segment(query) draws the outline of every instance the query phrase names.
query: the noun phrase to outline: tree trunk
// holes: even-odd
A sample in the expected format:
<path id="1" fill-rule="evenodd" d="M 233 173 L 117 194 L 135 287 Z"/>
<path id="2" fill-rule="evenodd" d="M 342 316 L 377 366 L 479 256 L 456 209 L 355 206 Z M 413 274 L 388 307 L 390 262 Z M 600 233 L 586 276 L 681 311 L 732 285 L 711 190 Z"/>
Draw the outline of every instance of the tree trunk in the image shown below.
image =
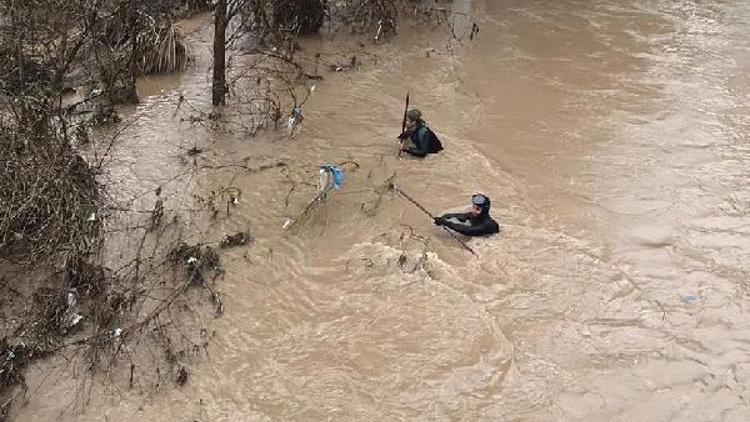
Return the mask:
<path id="1" fill-rule="evenodd" d="M 136 104 L 139 102 L 136 85 L 137 77 L 139 73 L 138 64 L 138 58 L 140 54 L 139 48 L 140 48 L 137 25 L 134 20 L 139 18 L 135 13 L 136 7 L 131 7 L 128 22 L 132 29 L 130 34 L 131 42 L 131 47 L 130 58 L 128 66 L 129 68 L 127 76 L 123 78 L 123 97 L 126 102 Z"/>
<path id="2" fill-rule="evenodd" d="M 13 0 L 11 7 L 11 26 L 13 31 L 17 36 L 15 44 L 15 48 L 17 72 L 19 84 L 19 88 L 25 86 L 24 61 L 24 55 L 23 46 L 24 40 L 23 35 L 24 31 L 20 26 L 18 19 L 17 1 Z"/>
<path id="3" fill-rule="evenodd" d="M 225 104 L 226 84 L 226 64 L 225 57 L 226 49 L 225 34 L 228 20 L 227 13 L 227 0 L 217 0 L 214 11 L 214 18 L 215 26 L 213 50 L 213 68 L 212 91 L 212 104 L 216 106 Z"/>

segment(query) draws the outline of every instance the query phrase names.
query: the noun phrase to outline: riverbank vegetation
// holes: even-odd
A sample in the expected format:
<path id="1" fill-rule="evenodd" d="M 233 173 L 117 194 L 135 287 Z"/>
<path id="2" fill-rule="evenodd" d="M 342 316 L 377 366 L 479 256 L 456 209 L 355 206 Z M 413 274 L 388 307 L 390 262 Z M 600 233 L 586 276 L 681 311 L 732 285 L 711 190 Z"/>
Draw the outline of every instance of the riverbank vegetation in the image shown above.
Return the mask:
<path id="1" fill-rule="evenodd" d="M 25 396 L 24 368 L 36 359 L 60 354 L 81 362 L 90 374 L 103 373 L 126 381 L 131 389 L 138 381 L 138 372 L 157 372 L 156 385 L 170 379 L 181 386 L 189 380 L 182 359 L 203 353 L 211 336 L 196 315 L 207 312 L 218 317 L 224 310 L 216 285 L 224 271 L 218 249 L 244 245 L 252 240 L 247 233 L 229 234 L 223 242 L 210 244 L 185 232 L 180 223 L 183 216 L 165 209 L 159 186 L 148 193 L 150 209 L 135 209 L 141 198 L 123 198 L 111 191 L 106 167 L 123 133 L 115 105 L 139 102 L 135 82 L 144 75 L 183 71 L 191 62 L 191 47 L 174 22 L 198 13 L 212 12 L 214 30 L 211 102 L 218 110 L 225 105 L 233 84 L 244 78 L 266 88 L 263 95 L 253 91 L 253 98 L 232 97 L 233 104 L 254 116 L 248 132 L 276 126 L 289 110 L 283 109 L 280 95 L 288 95 L 297 110 L 297 89 L 320 77 L 307 71 L 297 60 L 298 38 L 321 30 L 360 33 L 364 42 L 380 43 L 395 34 L 401 14 L 442 23 L 447 13 L 433 3 L 404 0 L 214 0 L 0 0 L 0 257 L 0 290 L 3 321 L 0 329 L 0 421 L 6 417 L 12 402 Z M 233 187 L 225 187 L 199 203 L 214 219 L 227 214 L 241 192 Z M 232 56 L 246 55 L 265 59 L 232 78 L 227 78 Z M 244 39 L 252 48 L 239 49 L 237 43 Z M 137 358 L 139 353 L 150 356 L 147 365 Z M 356 66 L 356 57 L 341 66 Z M 210 119 L 221 114 L 221 110 L 207 114 Z"/>

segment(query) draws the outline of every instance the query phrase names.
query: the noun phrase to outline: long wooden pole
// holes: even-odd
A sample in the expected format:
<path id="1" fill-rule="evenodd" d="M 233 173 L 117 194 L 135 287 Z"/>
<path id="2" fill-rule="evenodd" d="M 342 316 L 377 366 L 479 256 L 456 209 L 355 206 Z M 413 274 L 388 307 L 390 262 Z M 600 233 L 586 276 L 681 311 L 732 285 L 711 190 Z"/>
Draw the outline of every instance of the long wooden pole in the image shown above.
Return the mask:
<path id="1" fill-rule="evenodd" d="M 399 193 L 410 202 L 418 208 L 432 219 L 434 220 L 435 216 L 419 203 L 402 190 L 394 185 L 393 188 L 397 193 Z M 451 231 L 447 227 L 441 226 L 445 231 L 459 243 L 461 244 L 461 246 L 474 255 L 478 257 L 477 253 L 462 240 L 459 238 Z"/>
<path id="2" fill-rule="evenodd" d="M 401 135 L 405 132 L 406 128 L 406 124 L 407 116 L 410 100 L 410 94 L 407 92 L 405 104 L 405 108 L 402 123 L 402 130 Z M 400 158 L 402 154 L 402 152 L 400 148 L 399 147 L 398 157 Z M 403 139 L 400 141 L 403 142 Z"/>

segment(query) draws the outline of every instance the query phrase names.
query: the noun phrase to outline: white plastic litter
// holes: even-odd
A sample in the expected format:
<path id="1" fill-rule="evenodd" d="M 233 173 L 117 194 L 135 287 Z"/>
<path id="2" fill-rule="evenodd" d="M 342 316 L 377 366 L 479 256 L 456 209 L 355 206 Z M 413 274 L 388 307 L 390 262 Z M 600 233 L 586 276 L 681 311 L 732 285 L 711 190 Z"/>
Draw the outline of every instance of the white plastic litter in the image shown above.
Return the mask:
<path id="1" fill-rule="evenodd" d="M 67 333 L 70 329 L 76 326 L 84 317 L 77 312 L 78 308 L 78 294 L 75 289 L 71 289 L 67 295 L 67 307 L 60 323 L 60 329 L 63 334 Z"/>

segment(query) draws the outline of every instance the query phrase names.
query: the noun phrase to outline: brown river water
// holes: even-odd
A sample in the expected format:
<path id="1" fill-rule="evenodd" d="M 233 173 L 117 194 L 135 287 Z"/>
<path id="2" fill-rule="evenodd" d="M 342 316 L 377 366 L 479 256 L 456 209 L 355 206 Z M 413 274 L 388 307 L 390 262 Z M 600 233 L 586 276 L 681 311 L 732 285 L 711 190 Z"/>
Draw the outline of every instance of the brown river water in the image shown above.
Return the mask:
<path id="1" fill-rule="evenodd" d="M 151 392 L 119 386 L 96 387 L 82 410 L 72 406 L 77 375 L 67 368 L 30 371 L 28 403 L 18 408 L 15 420 L 290 421 L 750 421 L 750 293 L 750 194 L 747 188 L 750 165 L 750 4 L 745 0 L 486 0 L 453 3 L 476 17 L 482 33 L 470 42 L 457 24 L 458 43 L 439 30 L 406 28 L 388 44 L 368 48 L 374 54 L 355 72 L 327 73 L 305 107 L 307 116 L 299 135 L 219 133 L 180 120 L 174 109 L 180 95 L 202 108 L 209 99 L 211 26 L 204 25 L 192 34 L 198 62 L 182 75 L 151 78 L 140 85 L 142 104 L 122 112 L 133 118 L 113 163 L 119 193 L 136 195 L 162 184 L 171 207 L 194 205 L 193 195 L 231 184 L 243 192 L 230 217 L 203 227 L 212 239 L 247 228 L 257 241 L 226 252 L 225 316 L 205 322 L 215 334 L 206 356 L 186 362 L 192 374 L 188 385 Z M 291 184 L 280 167 L 252 174 L 233 167 L 178 178 L 191 161 L 184 152 L 195 145 L 205 150 L 198 163 L 264 165 L 283 159 L 301 180 L 314 181 L 317 164 L 354 159 L 361 167 L 347 173 L 343 189 L 333 194 L 318 214 L 291 233 L 281 229 L 286 218 L 299 212 L 315 190 L 303 185 L 284 203 Z M 468 240 L 480 257 L 474 258 L 401 197 L 369 191 L 395 171 L 397 185 L 435 212 L 462 209 L 474 192 L 484 192 L 493 199 L 493 214 L 504 227 L 500 236 Z M 393 137 L 398 133 L 406 90 L 447 148 L 425 160 L 396 159 Z M 303 42 L 307 54 L 339 52 L 354 41 L 326 36 Z"/>

